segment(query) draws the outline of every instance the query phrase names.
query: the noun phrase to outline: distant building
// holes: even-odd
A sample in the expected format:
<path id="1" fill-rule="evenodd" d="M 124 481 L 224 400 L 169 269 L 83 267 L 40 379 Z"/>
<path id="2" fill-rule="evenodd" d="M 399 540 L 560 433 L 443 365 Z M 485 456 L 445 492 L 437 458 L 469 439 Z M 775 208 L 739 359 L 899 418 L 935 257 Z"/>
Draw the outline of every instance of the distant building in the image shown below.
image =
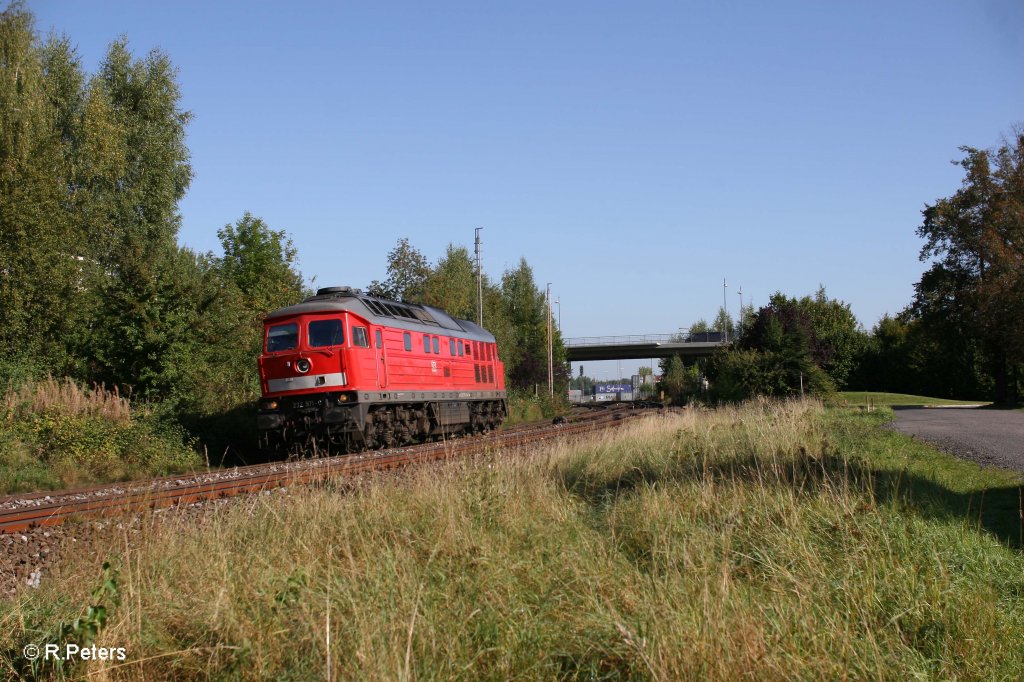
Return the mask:
<path id="1" fill-rule="evenodd" d="M 639 398 L 654 396 L 654 391 L 655 377 L 651 374 L 647 375 L 632 375 L 631 380 L 631 391 L 633 395 Z"/>
<path id="2" fill-rule="evenodd" d="M 632 387 L 627 384 L 597 384 L 595 387 L 595 394 L 610 394 L 629 393 L 632 391 Z"/>

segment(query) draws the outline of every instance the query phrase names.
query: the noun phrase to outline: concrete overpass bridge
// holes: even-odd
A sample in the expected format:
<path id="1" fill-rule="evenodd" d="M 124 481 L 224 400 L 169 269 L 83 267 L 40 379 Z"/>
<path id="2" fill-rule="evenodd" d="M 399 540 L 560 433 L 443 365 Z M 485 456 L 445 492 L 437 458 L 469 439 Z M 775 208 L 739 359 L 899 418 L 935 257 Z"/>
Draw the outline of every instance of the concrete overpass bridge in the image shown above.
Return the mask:
<path id="1" fill-rule="evenodd" d="M 679 355 L 681 357 L 706 357 L 712 355 L 715 350 L 729 344 L 720 332 L 702 332 L 693 334 L 670 334 L 631 336 L 587 337 L 568 338 L 564 340 L 568 360 L 575 362 L 582 361 L 663 358 Z"/>

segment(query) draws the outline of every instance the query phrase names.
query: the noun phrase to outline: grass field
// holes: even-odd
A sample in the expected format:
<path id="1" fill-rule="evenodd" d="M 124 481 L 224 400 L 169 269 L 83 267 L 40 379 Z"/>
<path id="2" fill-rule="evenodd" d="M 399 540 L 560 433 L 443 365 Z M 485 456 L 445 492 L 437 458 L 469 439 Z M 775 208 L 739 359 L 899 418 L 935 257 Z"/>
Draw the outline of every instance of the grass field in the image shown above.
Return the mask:
<path id="1" fill-rule="evenodd" d="M 882 427 L 887 411 L 828 410 L 806 401 L 656 417 L 579 446 L 554 445 L 523 459 L 498 452 L 472 460 L 412 470 L 342 491 L 331 486 L 285 495 L 252 496 L 202 523 L 151 522 L 139 537 L 111 539 L 105 555 L 119 573 L 103 576 L 93 553 L 63 564 L 34 589 L 1 606 L 0 667 L 9 677 L 53 674 L 51 669 L 32 669 L 19 654 L 26 644 L 88 637 L 88 628 L 59 627 L 105 610 L 96 645 L 127 648 L 127 662 L 91 661 L 65 671 L 75 679 L 324 679 L 329 668 L 333 679 L 759 679 L 1024 679 L 1024 558 L 1021 553 L 1020 478 L 957 461 Z"/>
<path id="2" fill-rule="evenodd" d="M 989 401 L 959 401 L 896 393 L 874 392 L 845 391 L 837 393 L 832 402 L 838 405 L 852 407 L 870 405 L 877 407 L 925 406 L 984 405 L 988 405 Z"/>

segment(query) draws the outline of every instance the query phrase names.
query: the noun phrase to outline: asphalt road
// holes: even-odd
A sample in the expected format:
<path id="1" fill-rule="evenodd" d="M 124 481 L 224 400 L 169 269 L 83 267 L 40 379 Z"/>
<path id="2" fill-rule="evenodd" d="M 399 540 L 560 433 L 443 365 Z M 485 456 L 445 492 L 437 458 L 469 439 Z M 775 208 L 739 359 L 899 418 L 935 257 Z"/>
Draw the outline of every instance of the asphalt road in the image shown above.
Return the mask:
<path id="1" fill-rule="evenodd" d="M 988 466 L 996 466 L 1024 472 L 1024 412 L 1018 411 L 969 408 L 896 408 L 893 429 L 931 443 L 950 454 Z"/>

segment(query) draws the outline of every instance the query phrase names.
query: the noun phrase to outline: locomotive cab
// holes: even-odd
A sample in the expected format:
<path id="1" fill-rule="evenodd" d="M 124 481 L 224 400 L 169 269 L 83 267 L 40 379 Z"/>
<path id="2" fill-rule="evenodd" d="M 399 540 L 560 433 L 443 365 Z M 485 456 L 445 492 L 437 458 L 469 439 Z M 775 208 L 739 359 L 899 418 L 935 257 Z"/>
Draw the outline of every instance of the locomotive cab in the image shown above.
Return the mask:
<path id="1" fill-rule="evenodd" d="M 257 421 L 261 434 L 278 433 L 284 441 L 296 434 L 306 434 L 332 426 L 342 430 L 352 430 L 360 418 L 354 393 L 345 390 L 353 379 L 358 380 L 366 364 L 365 351 L 369 350 L 367 324 L 360 320 L 350 320 L 348 313 L 304 315 L 266 322 L 264 336 L 264 350 L 259 359 L 261 386 L 264 399 L 260 401 Z"/>
<path id="2" fill-rule="evenodd" d="M 324 391 L 346 386 L 348 378 L 345 372 L 351 358 L 346 357 L 350 338 L 347 314 L 335 315 L 310 315 L 268 323 L 265 328 L 264 351 L 259 360 L 261 383 L 264 397 L 275 397 L 297 391 Z M 356 347 L 366 346 L 366 327 L 357 327 Z"/>

